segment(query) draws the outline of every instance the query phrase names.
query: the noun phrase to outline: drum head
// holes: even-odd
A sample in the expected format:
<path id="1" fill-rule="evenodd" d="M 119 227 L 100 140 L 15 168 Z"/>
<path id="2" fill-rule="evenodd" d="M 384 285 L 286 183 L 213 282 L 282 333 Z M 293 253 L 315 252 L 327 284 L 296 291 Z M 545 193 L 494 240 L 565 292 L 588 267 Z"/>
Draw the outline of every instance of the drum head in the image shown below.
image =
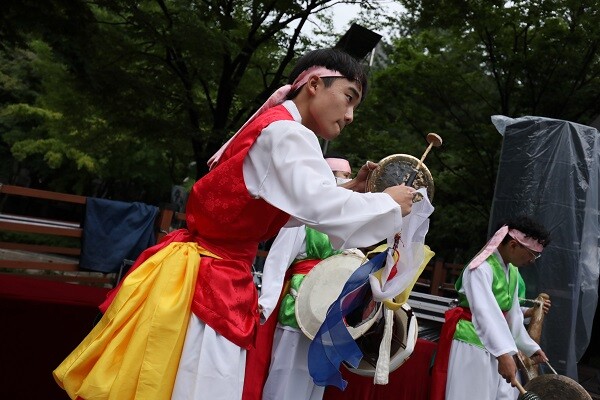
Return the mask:
<path id="1" fill-rule="evenodd" d="M 416 157 L 405 154 L 395 154 L 384 158 L 378 163 L 379 167 L 371 172 L 367 180 L 367 191 L 372 192 L 381 192 L 389 187 L 401 184 L 406 181 L 411 172 L 417 167 L 419 161 Z M 427 188 L 427 193 L 430 201 L 432 201 L 434 193 L 434 184 L 432 176 L 425 164 L 421 164 L 413 185 L 416 189 Z"/>
<path id="2" fill-rule="evenodd" d="M 320 262 L 307 274 L 298 290 L 295 307 L 296 319 L 301 330 L 309 339 L 313 339 L 324 321 L 330 306 L 339 296 L 345 284 L 355 270 L 359 268 L 365 258 L 358 255 L 350 253 L 332 256 Z M 355 326 L 348 326 L 348 330 L 354 340 L 359 337 L 371 327 L 381 313 L 380 302 L 377 307 L 363 320 Z"/>
<path id="3" fill-rule="evenodd" d="M 543 400 L 592 400 L 591 396 L 588 393 L 581 385 L 569 377 L 561 375 L 549 374 L 538 376 L 530 380 L 524 387 L 526 390 L 536 394 Z"/>

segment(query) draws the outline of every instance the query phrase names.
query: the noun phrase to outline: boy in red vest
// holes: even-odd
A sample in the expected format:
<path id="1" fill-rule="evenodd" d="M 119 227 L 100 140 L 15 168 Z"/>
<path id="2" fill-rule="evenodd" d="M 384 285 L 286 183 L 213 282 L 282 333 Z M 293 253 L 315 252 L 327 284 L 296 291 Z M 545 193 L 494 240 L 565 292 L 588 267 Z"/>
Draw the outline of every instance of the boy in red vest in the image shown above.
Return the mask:
<path id="1" fill-rule="evenodd" d="M 367 89 L 366 75 L 361 65 L 350 56 L 336 49 L 323 49 L 310 52 L 300 59 L 290 75 L 290 84 L 280 88 L 211 160 L 211 171 L 195 183 L 189 195 L 186 210 L 186 228 L 172 232 L 160 243 L 142 253 L 122 283 L 103 304 L 104 316 L 94 329 L 54 372 L 54 377 L 72 398 L 165 399 L 188 399 L 233 400 L 242 398 L 246 349 L 253 345 L 259 318 L 259 309 L 251 269 L 259 243 L 272 237 L 284 226 L 306 225 L 327 234 L 335 248 L 364 247 L 379 242 L 401 230 L 402 217 L 410 213 L 414 189 L 404 186 L 394 186 L 381 193 L 364 193 L 365 179 L 355 179 L 346 185 L 350 190 L 338 187 L 321 153 L 318 137 L 328 140 L 336 138 L 353 119 L 356 106 L 362 101 Z"/>

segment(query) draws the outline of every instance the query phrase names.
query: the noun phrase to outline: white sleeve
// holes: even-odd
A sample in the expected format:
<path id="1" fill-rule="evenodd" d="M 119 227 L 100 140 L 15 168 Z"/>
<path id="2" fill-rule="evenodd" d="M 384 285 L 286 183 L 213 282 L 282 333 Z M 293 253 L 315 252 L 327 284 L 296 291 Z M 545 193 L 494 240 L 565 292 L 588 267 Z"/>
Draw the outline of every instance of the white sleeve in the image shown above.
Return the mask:
<path id="1" fill-rule="evenodd" d="M 530 317 L 526 318 L 525 319 L 525 314 L 529 308 L 529 307 L 520 306 L 520 309 L 523 315 L 523 321 L 525 325 L 528 325 L 530 323 L 531 319 Z"/>
<path id="2" fill-rule="evenodd" d="M 294 217 L 299 221 L 328 235 L 333 246 L 337 249 L 369 246 L 394 235 L 401 230 L 402 218 L 400 207 L 390 196 L 384 193 L 358 193 L 336 186 L 334 177 L 322 156 L 318 141 L 314 133 L 295 121 L 276 121 L 265 128 L 249 151 L 243 165 L 244 179 L 249 192 L 252 196 L 262 198 L 269 203 Z"/>
<path id="3" fill-rule="evenodd" d="M 506 317 L 510 329 L 515 341 L 517 348 L 529 357 L 538 350 L 540 349 L 540 346 L 531 338 L 524 325 L 523 312 L 521 309 L 518 298 L 518 291 L 515 291 L 515 295 L 513 300 L 513 304 Z"/>
<path id="4" fill-rule="evenodd" d="M 262 310 L 261 320 L 264 322 L 269 318 L 279 299 L 283 285 L 284 278 L 287 270 L 298 254 L 304 251 L 306 234 L 304 226 L 291 228 L 282 228 L 272 244 L 264 264 L 262 280 L 261 293 L 258 302 Z"/>
<path id="5" fill-rule="evenodd" d="M 492 282 L 493 278 L 490 265 L 486 262 L 475 269 L 465 269 L 463 276 L 463 286 L 472 314 L 472 320 L 476 331 L 482 343 L 491 354 L 496 357 L 506 353 L 513 355 L 517 353 L 517 348 L 515 342 L 503 313 L 498 305 L 492 290 Z M 520 309 L 516 309 L 520 314 Z"/>

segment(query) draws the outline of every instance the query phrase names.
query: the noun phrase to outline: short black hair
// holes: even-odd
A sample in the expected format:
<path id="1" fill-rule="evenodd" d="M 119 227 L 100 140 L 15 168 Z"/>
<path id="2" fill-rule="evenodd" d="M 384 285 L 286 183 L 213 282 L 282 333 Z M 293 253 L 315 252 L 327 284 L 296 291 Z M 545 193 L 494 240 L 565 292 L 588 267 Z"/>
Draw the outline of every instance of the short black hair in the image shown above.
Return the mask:
<path id="1" fill-rule="evenodd" d="M 550 235 L 546 228 L 528 216 L 521 215 L 513 218 L 507 219 L 498 225 L 498 230 L 502 225 L 507 225 L 509 229 L 515 229 L 523 233 L 527 237 L 531 238 L 539 242 L 545 248 L 550 242 Z M 508 234 L 501 243 L 507 243 L 511 238 Z"/>
<path id="2" fill-rule="evenodd" d="M 303 72 L 313 66 L 319 66 L 340 72 L 346 79 L 357 82 L 361 87 L 362 91 L 361 98 L 361 103 L 367 95 L 368 83 L 366 71 L 359 61 L 347 53 L 341 50 L 333 48 L 325 48 L 311 51 L 302 56 L 297 62 L 290 74 L 288 81 L 291 84 Z M 326 87 L 330 86 L 337 77 L 327 77 L 322 79 Z M 292 99 L 298 95 L 300 88 L 288 94 L 287 99 Z"/>

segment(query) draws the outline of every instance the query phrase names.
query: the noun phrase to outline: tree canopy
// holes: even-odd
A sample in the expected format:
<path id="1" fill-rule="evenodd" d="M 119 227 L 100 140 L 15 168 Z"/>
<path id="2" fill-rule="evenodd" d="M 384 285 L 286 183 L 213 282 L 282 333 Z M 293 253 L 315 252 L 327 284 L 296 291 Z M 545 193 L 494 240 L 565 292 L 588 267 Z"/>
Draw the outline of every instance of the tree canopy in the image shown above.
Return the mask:
<path id="1" fill-rule="evenodd" d="M 502 138 L 490 121 L 490 116 L 498 114 L 513 117 L 531 115 L 562 119 L 589 125 L 600 113 L 599 2 L 569 1 L 538 2 L 526 1 L 410 1 L 401 1 L 406 9 L 399 22 L 399 34 L 386 50 L 386 65 L 373 73 L 372 92 L 356 120 L 356 125 L 336 146 L 360 159 L 371 156 L 379 159 L 391 153 L 408 153 L 420 158 L 426 146 L 425 135 L 434 131 L 444 138 L 443 147 L 432 151 L 425 161 L 435 180 L 436 192 L 434 202 L 436 208 L 428 238 L 440 255 L 464 262 L 478 250 L 485 240 L 495 184 Z"/>
<path id="2" fill-rule="evenodd" d="M 271 92 L 285 81 L 287 67 L 298 52 L 303 53 L 309 41 L 301 33 L 310 16 L 339 2 L 328 0 L 285 1 L 205 1 L 151 0 L 139 2 L 52 0 L 39 9 L 31 2 L 10 3 L 0 32 L 6 44 L 2 55 L 10 64 L 21 63 L 15 70 L 32 69 L 27 77 L 16 77 L 8 70 L 2 74 L 11 79 L 28 79 L 24 86 L 34 85 L 37 91 L 29 98 L 17 98 L 11 87 L 3 87 L 8 97 L 0 122 L 8 133 L 3 142 L 17 160 L 31 162 L 36 160 L 56 171 L 62 166 L 85 176 L 89 173 L 106 182 L 120 178 L 118 174 L 131 175 L 134 191 L 153 185 L 164 188 L 167 181 L 180 182 L 187 173 L 190 160 L 196 161 L 196 177 L 206 172 L 206 161 L 241 123 Z M 88 178 L 74 185 L 80 191 L 89 192 Z M 139 165 L 140 174 L 136 177 L 134 159 Z M 144 177 L 144 171 L 151 170 L 152 176 Z M 105 146 L 112 147 L 108 155 Z"/>
<path id="3" fill-rule="evenodd" d="M 0 174 L 15 182 L 26 167 L 34 185 L 80 194 L 156 203 L 167 198 L 172 184 L 180 184 L 189 173 L 190 161 L 195 161 L 194 179 L 205 172 L 206 161 L 275 88 L 285 82 L 290 65 L 298 55 L 317 46 L 334 44 L 337 38 L 331 31 L 331 21 L 321 13 L 339 2 L 334 0 L 214 1 L 148 0 L 137 2 L 64 0 L 40 2 L 7 0 L 0 21 L 0 157 L 11 162 L 2 163 Z M 502 139 L 489 120 L 495 113 L 510 116 L 534 115 L 563 119 L 590 125 L 600 113 L 599 57 L 600 21 L 598 0 L 511 1 L 447 0 L 397 0 L 405 9 L 400 15 L 383 15 L 379 1 L 342 1 L 364 4 L 365 16 L 357 21 L 372 30 L 393 29 L 395 35 L 384 40 L 371 71 L 371 92 L 357 111 L 355 121 L 330 148 L 348 155 L 355 166 L 398 152 L 421 157 L 428 131 L 442 135 L 445 145 L 431 152 L 426 162 L 435 180 L 435 211 L 428 239 L 437 254 L 463 262 L 479 248 L 486 234 Z M 305 34 L 308 25 L 319 23 L 314 36 Z"/>

